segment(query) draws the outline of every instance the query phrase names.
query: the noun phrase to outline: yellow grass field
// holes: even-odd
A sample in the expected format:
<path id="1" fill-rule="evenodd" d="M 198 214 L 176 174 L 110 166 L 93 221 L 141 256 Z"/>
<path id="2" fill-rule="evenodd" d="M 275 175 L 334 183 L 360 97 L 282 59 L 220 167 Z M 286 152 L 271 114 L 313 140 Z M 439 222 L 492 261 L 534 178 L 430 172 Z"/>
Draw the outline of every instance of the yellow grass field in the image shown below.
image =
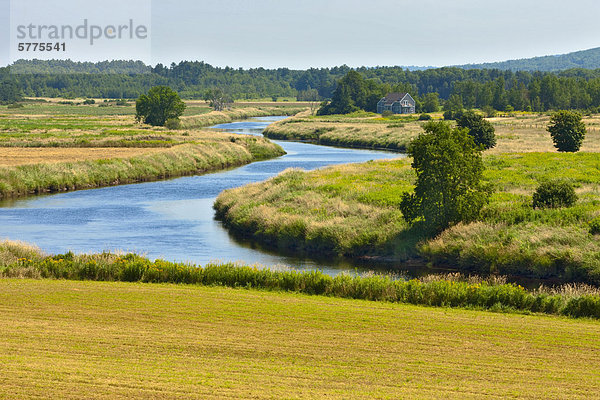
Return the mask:
<path id="1" fill-rule="evenodd" d="M 58 163 L 120 158 L 127 158 L 134 157 L 146 154 L 152 154 L 164 151 L 162 148 L 5 148 L 0 148 L 0 166 L 14 166 L 47 163 Z"/>
<path id="2" fill-rule="evenodd" d="M 165 285 L 5 279 L 0 280 L 0 398 L 123 399 L 127 398 L 268 399 L 508 399 L 600 399 L 600 375 L 598 371 L 600 323 L 596 321 L 421 307 L 239 289 Z"/>
<path id="3" fill-rule="evenodd" d="M 92 188 L 108 185 L 140 182 L 218 170 L 283 155 L 284 150 L 263 138 L 230 134 L 221 132 L 192 128 L 171 130 L 161 127 L 153 127 L 136 123 L 133 106 L 97 105 L 77 105 L 35 102 L 19 108 L 0 107 L 0 198 L 5 198 L 60 191 Z M 230 119 L 242 115 L 249 117 L 256 113 L 263 115 L 268 111 L 249 108 L 223 113 L 200 113 L 200 106 L 195 108 L 199 113 L 187 118 L 198 118 L 198 127 L 211 124 L 212 118 Z"/>
<path id="4" fill-rule="evenodd" d="M 488 120 L 495 126 L 498 141 L 498 145 L 485 153 L 541 152 L 557 152 L 550 136 L 546 129 L 551 117 L 544 115 L 540 116 L 536 115 L 520 115 L 522 116 L 493 118 Z M 600 152 L 600 115 L 595 115 L 591 116 L 584 116 L 582 121 L 586 124 L 587 132 L 586 138 L 581 148 L 581 152 Z"/>
<path id="5" fill-rule="evenodd" d="M 353 147 L 384 148 L 400 151 L 404 151 L 412 139 L 422 132 L 422 121 L 416 121 L 414 116 L 387 119 L 367 114 L 353 117 L 343 116 L 328 116 L 312 117 L 305 113 L 294 118 L 278 122 L 267 128 L 266 136 L 273 139 L 306 140 L 318 142 L 322 144 Z M 493 154 L 519 152 L 556 152 L 549 134 L 546 130 L 550 117 L 546 115 L 521 113 L 488 119 L 495 126 L 498 143 L 496 147 L 485 152 Z M 588 133 L 580 151 L 587 152 L 600 152 L 600 114 L 583 117 Z M 440 112 L 431 115 L 436 119 L 442 119 Z"/>

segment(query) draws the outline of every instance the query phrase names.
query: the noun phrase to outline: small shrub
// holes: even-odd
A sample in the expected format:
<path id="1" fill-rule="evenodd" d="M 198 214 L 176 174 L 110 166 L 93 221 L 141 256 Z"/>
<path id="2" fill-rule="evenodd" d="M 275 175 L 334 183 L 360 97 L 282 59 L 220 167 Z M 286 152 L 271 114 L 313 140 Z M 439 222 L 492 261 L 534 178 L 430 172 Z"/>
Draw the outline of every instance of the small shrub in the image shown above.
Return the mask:
<path id="1" fill-rule="evenodd" d="M 14 104 L 10 104 L 6 107 L 9 109 L 19 109 L 24 107 L 24 105 L 20 103 L 12 103 Z"/>
<path id="2" fill-rule="evenodd" d="M 85 105 L 92 105 L 96 103 L 94 99 L 87 99 L 82 103 Z"/>
<path id="3" fill-rule="evenodd" d="M 165 126 L 166 128 L 170 130 L 178 130 L 182 128 L 182 125 L 180 120 L 178 119 L 180 118 L 170 118 L 166 121 Z"/>
<path id="4" fill-rule="evenodd" d="M 461 118 L 463 114 L 463 111 L 461 110 L 457 111 L 453 111 L 449 110 L 444 112 L 443 116 L 445 120 L 457 120 Z"/>
<path id="5" fill-rule="evenodd" d="M 420 121 L 428 121 L 432 119 L 431 115 L 424 113 L 420 115 L 419 118 Z"/>
<path id="6" fill-rule="evenodd" d="M 381 117 L 387 118 L 393 116 L 394 114 L 393 112 L 389 110 L 384 110 L 386 111 L 383 111 L 381 115 L 383 116 Z"/>
<path id="7" fill-rule="evenodd" d="M 600 217 L 596 217 L 596 218 L 589 222 L 590 232 L 590 234 L 595 235 L 600 235 Z"/>
<path id="8" fill-rule="evenodd" d="M 533 208 L 552 208 L 571 207 L 577 202 L 577 196 L 573 187 L 570 183 L 563 181 L 549 181 L 541 184 L 536 190 L 533 196 Z"/>
<path id="9" fill-rule="evenodd" d="M 569 299 L 565 307 L 562 311 L 562 314 L 567 316 L 574 317 L 600 318 L 600 298 L 597 296 L 582 296 Z"/>

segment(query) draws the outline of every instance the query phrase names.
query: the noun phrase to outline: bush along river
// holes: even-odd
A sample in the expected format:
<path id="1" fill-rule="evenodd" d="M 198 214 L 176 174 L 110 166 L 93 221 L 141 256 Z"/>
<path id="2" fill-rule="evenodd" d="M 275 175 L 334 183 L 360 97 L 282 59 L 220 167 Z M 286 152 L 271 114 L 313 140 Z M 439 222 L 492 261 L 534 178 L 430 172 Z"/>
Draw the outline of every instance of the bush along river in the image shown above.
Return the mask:
<path id="1" fill-rule="evenodd" d="M 397 265 L 366 265 L 357 261 L 301 258 L 273 253 L 250 241 L 232 237 L 214 216 L 213 204 L 220 191 L 252 183 L 263 181 L 289 168 L 311 170 L 331 165 L 364 162 L 371 160 L 395 158 L 402 155 L 389 152 L 339 148 L 285 141 L 277 142 L 288 154 L 282 157 L 220 172 L 177 179 L 72 192 L 0 203 L 0 220 L 2 239 L 19 240 L 35 244 L 45 251 L 54 254 L 70 251 L 78 253 L 95 253 L 103 250 L 133 252 L 155 259 L 160 258 L 171 261 L 189 262 L 202 265 L 214 261 L 238 261 L 247 265 L 259 264 L 268 267 L 287 266 L 297 269 L 320 269 L 329 274 L 371 270 L 399 270 Z M 287 117 L 263 117 L 246 121 L 217 125 L 211 128 L 241 134 L 261 135 L 268 124 Z"/>

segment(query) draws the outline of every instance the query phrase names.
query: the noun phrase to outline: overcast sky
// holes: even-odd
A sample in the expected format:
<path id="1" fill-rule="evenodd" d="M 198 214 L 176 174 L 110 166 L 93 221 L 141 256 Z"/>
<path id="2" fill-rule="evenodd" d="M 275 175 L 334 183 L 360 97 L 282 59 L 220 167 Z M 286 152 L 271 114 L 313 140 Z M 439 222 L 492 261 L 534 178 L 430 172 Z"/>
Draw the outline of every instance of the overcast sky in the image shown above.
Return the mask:
<path id="1" fill-rule="evenodd" d="M 201 60 L 217 66 L 248 67 L 280 67 L 301 68 L 331 66 L 346 64 L 352 66 L 403 65 L 438 66 L 495 61 L 571 52 L 600 46 L 600 0 L 503 0 L 494 2 L 482 0 L 253 0 L 154 0 L 152 7 L 152 62 L 167 64 L 184 60 Z M 9 59 L 9 0 L 0 0 L 0 64 L 5 65 Z M 112 59 L 111 53 L 93 54 L 95 58 Z M 48 5 L 61 0 L 47 0 Z M 22 3 L 30 0 L 14 0 Z"/>

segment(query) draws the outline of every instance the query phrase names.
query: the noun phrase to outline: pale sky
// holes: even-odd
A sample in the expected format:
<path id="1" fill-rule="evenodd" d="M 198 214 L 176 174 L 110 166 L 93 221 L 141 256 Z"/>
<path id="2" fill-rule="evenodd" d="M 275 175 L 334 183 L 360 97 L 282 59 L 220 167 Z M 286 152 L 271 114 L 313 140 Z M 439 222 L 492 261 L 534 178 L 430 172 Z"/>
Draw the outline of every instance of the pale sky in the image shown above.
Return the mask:
<path id="1" fill-rule="evenodd" d="M 343 65 L 356 66 L 403 65 L 438 66 L 497 61 L 571 52 L 600 46 L 600 2 L 596 0 L 535 0 L 503 0 L 494 2 L 481 0 L 300 0 L 152 0 L 152 63 L 168 64 L 185 60 L 199 60 L 218 66 L 247 67 L 286 67 L 300 69 Z M 8 63 L 9 41 L 9 0 L 0 0 L 0 66 Z M 115 56 L 108 52 L 92 55 L 96 58 L 111 59 Z M 62 0 L 47 0 L 48 5 Z M 81 60 L 92 57 L 82 55 Z M 22 2 L 30 0 L 12 0 Z"/>

